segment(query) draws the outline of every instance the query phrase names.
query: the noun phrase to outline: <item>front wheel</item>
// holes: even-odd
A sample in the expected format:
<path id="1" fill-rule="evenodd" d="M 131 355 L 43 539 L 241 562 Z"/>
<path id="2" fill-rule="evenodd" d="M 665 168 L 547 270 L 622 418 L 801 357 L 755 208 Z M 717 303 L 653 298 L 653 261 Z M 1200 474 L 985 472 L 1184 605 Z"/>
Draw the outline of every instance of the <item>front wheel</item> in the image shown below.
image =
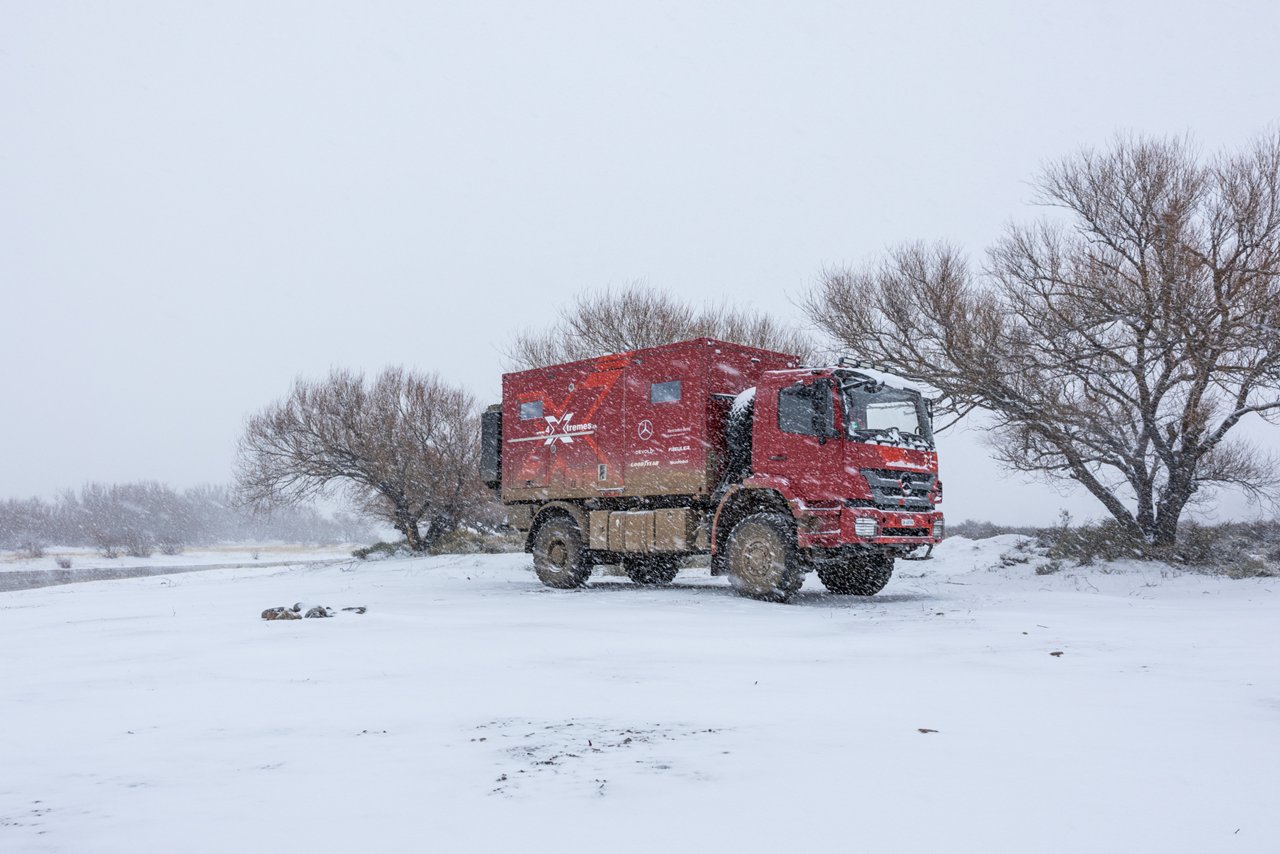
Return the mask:
<path id="1" fill-rule="evenodd" d="M 797 554 L 794 530 L 789 518 L 780 513 L 758 513 L 746 517 L 733 528 L 726 545 L 726 561 L 731 583 L 740 595 L 767 601 L 784 602 L 803 584 L 804 570 Z"/>
<path id="2" fill-rule="evenodd" d="M 577 588 L 585 584 L 591 573 L 591 565 L 585 558 L 585 550 L 580 530 L 574 521 L 566 517 L 557 517 L 546 522 L 539 528 L 533 543 L 534 570 L 540 581 L 546 586 L 561 589 Z"/>
<path id="3" fill-rule="evenodd" d="M 894 559 L 889 555 L 874 555 L 850 559 L 846 564 L 819 565 L 816 570 L 820 580 L 827 590 L 834 594 L 870 596 L 880 592 L 887 584 L 892 576 Z"/>

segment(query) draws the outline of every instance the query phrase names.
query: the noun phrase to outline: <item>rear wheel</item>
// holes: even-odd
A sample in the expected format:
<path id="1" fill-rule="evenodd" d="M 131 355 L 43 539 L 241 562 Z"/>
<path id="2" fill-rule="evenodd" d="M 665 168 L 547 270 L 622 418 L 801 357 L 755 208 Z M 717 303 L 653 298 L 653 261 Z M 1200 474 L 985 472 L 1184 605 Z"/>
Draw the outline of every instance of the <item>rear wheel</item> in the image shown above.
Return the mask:
<path id="1" fill-rule="evenodd" d="M 758 513 L 746 517 L 735 526 L 728 538 L 725 556 L 731 583 L 740 595 L 763 600 L 779 602 L 786 601 L 803 583 L 804 571 L 797 554 L 794 530 L 789 518 L 780 513 Z"/>
<path id="2" fill-rule="evenodd" d="M 679 569 L 678 558 L 670 555 L 633 555 L 623 558 L 622 566 L 627 575 L 634 583 L 642 585 L 669 585 L 675 578 Z"/>
<path id="3" fill-rule="evenodd" d="M 540 581 L 551 588 L 568 589 L 582 586 L 590 576 L 592 566 L 585 558 L 585 550 L 581 533 L 576 523 L 568 517 L 558 517 L 547 521 L 539 529 L 535 537 L 533 547 L 534 570 Z"/>
<path id="4" fill-rule="evenodd" d="M 887 584 L 892 576 L 894 559 L 890 555 L 873 555 L 854 558 L 843 564 L 818 565 L 817 572 L 820 580 L 827 590 L 835 594 L 869 596 L 880 592 Z"/>

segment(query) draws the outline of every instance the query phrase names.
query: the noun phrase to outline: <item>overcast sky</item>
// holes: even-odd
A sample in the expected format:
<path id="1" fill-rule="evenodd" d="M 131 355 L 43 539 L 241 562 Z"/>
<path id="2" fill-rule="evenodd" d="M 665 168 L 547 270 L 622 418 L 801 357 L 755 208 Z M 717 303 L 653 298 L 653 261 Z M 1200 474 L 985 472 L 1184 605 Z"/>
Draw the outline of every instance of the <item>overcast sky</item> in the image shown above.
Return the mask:
<path id="1" fill-rule="evenodd" d="M 516 329 L 548 325 L 560 305 L 579 291 L 639 279 L 696 300 L 723 300 L 800 320 L 794 305 L 824 265 L 866 261 L 900 240 L 944 238 L 979 252 L 1010 218 L 1030 218 L 1027 184 L 1040 164 L 1123 131 L 1192 135 L 1206 151 L 1242 145 L 1280 119 L 1280 2 L 849 3 L 622 3 L 242 2 L 0 2 L 0 497 L 46 494 L 92 480 L 228 481 L 242 419 L 286 392 L 294 376 L 401 363 L 468 385 L 486 402 L 498 395 L 503 344 Z M 1047 523 L 1062 506 L 1083 517 L 1097 513 L 1093 500 L 998 476 L 972 430 L 940 442 L 949 517 Z"/>

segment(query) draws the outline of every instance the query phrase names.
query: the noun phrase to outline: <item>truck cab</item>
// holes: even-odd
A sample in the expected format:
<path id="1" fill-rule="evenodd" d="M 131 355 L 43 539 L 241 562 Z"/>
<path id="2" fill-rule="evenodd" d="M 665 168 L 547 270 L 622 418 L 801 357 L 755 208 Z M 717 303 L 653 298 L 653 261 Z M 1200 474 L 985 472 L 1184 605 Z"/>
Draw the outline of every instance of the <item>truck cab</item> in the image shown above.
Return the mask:
<path id="1" fill-rule="evenodd" d="M 777 489 L 803 513 L 838 509 L 850 522 L 838 540 L 802 532 L 802 545 L 876 542 L 881 544 L 918 545 L 922 538 L 933 541 L 935 526 L 941 534 L 941 520 L 935 506 L 942 500 L 928 404 L 916 390 L 889 387 L 863 374 L 841 368 L 769 373 L 757 389 L 753 417 L 752 472 L 742 485 Z"/>

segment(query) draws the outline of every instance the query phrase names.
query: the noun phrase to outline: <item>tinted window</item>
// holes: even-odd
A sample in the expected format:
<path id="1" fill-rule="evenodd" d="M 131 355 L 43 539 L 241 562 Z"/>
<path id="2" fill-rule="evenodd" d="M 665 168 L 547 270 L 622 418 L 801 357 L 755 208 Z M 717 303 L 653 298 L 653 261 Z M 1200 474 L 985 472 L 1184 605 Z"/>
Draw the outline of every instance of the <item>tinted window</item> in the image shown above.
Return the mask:
<path id="1" fill-rule="evenodd" d="M 543 402 L 539 400 L 537 401 L 525 402 L 520 405 L 520 416 L 521 420 L 529 420 L 538 419 L 543 416 Z"/>
<path id="2" fill-rule="evenodd" d="M 815 435 L 814 424 L 814 409 L 812 388 L 803 386 L 794 386 L 780 390 L 778 402 L 778 427 L 784 432 L 808 435 Z"/>
<path id="3" fill-rule="evenodd" d="M 828 435 L 834 435 L 834 408 L 832 404 L 832 390 L 824 381 L 820 380 L 811 386 L 798 385 L 783 389 L 779 393 L 778 417 L 779 429 L 784 432 L 805 435 L 819 435 L 818 425 L 826 424 Z"/>
<path id="4" fill-rule="evenodd" d="M 681 380 L 651 384 L 651 403 L 656 404 L 670 402 L 678 402 L 681 398 Z"/>

